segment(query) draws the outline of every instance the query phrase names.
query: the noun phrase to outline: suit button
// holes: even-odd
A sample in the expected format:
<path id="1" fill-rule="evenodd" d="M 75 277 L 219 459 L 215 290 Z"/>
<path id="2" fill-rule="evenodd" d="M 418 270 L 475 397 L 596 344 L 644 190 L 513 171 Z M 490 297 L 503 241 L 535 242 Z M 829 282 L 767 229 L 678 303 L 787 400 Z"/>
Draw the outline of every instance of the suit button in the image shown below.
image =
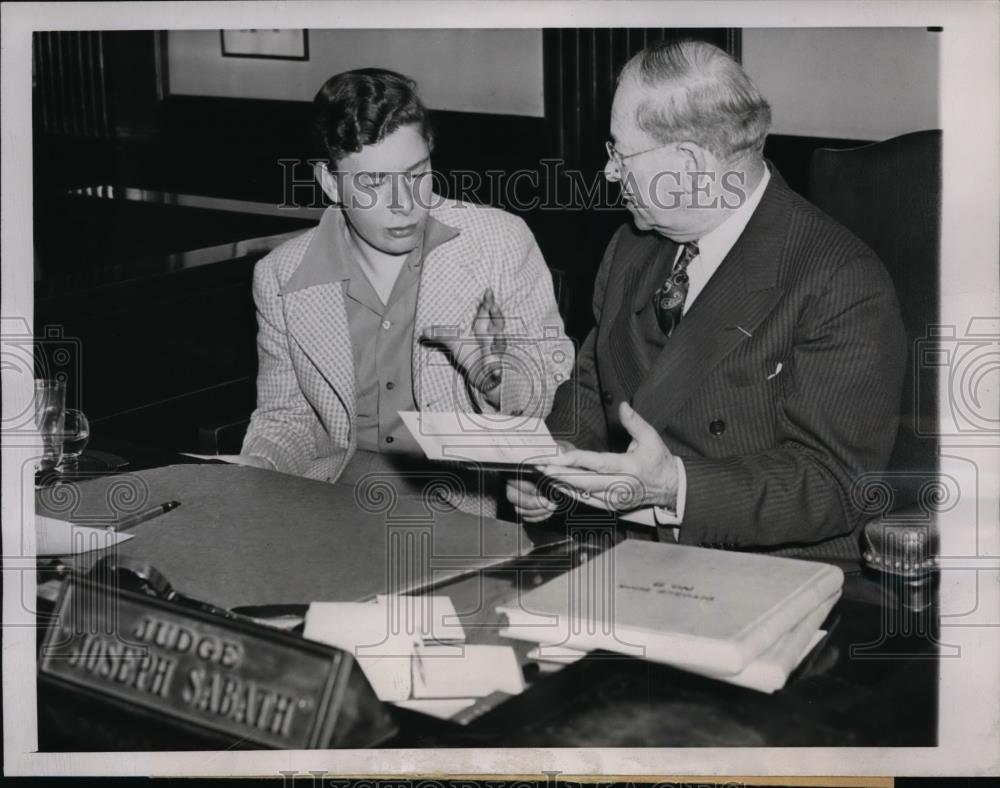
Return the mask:
<path id="1" fill-rule="evenodd" d="M 390 435 L 385 438 L 385 443 L 390 444 L 394 442 L 394 437 Z"/>
<path id="2" fill-rule="evenodd" d="M 394 382 L 390 381 L 386 383 L 386 389 L 389 390 L 393 390 L 395 386 Z"/>
<path id="3" fill-rule="evenodd" d="M 709 432 L 714 436 L 720 436 L 726 431 L 726 425 L 724 421 L 720 419 L 718 419 L 711 422 L 709 426 Z"/>
<path id="4" fill-rule="evenodd" d="M 609 390 L 605 390 L 602 394 L 602 399 L 605 405 L 610 405 L 613 403 L 614 398 L 612 394 Z"/>

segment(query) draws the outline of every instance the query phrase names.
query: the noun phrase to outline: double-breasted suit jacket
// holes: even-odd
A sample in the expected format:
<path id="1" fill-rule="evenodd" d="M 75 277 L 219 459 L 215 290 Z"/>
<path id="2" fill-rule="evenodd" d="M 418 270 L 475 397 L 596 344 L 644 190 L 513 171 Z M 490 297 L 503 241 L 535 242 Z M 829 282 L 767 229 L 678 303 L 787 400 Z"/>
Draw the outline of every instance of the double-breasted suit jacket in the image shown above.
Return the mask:
<path id="1" fill-rule="evenodd" d="M 412 343 L 412 384 L 416 407 L 429 411 L 495 412 L 467 382 L 445 348 L 420 340 L 425 329 L 445 330 L 455 335 L 468 336 L 485 288 L 491 288 L 504 315 L 509 360 L 527 375 L 503 375 L 499 412 L 539 416 L 548 414 L 557 386 L 571 375 L 574 353 L 572 343 L 566 338 L 553 294 L 553 281 L 530 230 L 520 218 L 493 208 L 436 199 L 431 214 L 438 223 L 459 232 L 454 237 L 434 247 L 422 262 Z M 243 453 L 265 457 L 280 471 L 322 480 L 336 481 L 357 448 L 355 372 L 345 302 L 345 284 L 298 274 L 300 264 L 316 235 L 315 228 L 281 245 L 255 265 L 254 294 L 258 317 L 258 355 L 257 402 L 243 446 Z"/>
<path id="2" fill-rule="evenodd" d="M 630 440 L 619 423 L 618 404 L 625 399 L 658 430 L 669 449 L 683 459 L 687 478 L 686 504 L 678 539 L 682 543 L 731 548 L 788 548 L 807 555 L 857 555 L 856 534 L 862 511 L 852 499 L 852 484 L 862 473 L 884 469 L 896 436 L 906 348 L 894 287 L 882 263 L 860 240 L 792 191 L 775 171 L 747 227 L 662 348 L 651 353 L 637 316 L 659 283 L 649 281 L 648 271 L 661 254 L 672 256 L 677 247 L 669 239 L 625 225 L 614 234 L 599 269 L 594 294 L 595 327 L 581 348 L 574 380 L 559 390 L 549 426 L 584 449 L 623 451 Z M 673 528 L 660 528 L 660 539 L 674 540 Z"/>

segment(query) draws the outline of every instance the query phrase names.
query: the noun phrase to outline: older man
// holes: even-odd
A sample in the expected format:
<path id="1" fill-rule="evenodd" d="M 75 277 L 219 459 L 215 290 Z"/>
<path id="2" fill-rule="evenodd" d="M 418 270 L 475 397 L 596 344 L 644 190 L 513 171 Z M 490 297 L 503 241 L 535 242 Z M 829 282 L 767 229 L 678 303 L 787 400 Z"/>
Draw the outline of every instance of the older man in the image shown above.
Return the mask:
<path id="1" fill-rule="evenodd" d="M 782 548 L 808 555 L 857 555 L 856 532 L 861 515 L 851 498 L 852 481 L 860 474 L 885 467 L 895 439 L 906 351 L 895 292 L 883 264 L 855 237 L 791 190 L 761 153 L 770 122 L 770 108 L 739 64 L 713 45 L 691 41 L 653 44 L 630 60 L 621 73 L 613 102 L 606 178 L 622 184 L 624 201 L 634 220 L 613 235 L 598 272 L 593 301 L 596 324 L 581 349 L 576 376 L 559 390 L 549 424 L 575 445 L 542 470 L 577 498 L 655 525 L 661 540 L 728 548 Z M 510 482 L 507 495 L 525 521 L 544 520 L 556 506 L 525 479 Z"/>

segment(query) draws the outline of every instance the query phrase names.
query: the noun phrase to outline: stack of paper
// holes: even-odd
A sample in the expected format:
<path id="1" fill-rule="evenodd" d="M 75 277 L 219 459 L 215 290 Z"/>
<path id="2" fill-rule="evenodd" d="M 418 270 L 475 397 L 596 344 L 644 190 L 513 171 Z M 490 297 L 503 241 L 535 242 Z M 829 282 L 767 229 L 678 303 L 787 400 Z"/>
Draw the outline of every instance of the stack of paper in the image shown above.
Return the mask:
<path id="1" fill-rule="evenodd" d="M 844 573 L 831 565 L 761 555 L 629 540 L 498 608 L 509 620 L 501 635 L 540 644 L 534 655 L 538 659 L 564 663 L 572 658 L 572 649 L 583 652 L 599 649 L 644 658 L 768 693 L 782 688 L 788 676 L 823 636 L 819 628 L 840 596 Z"/>
<path id="2" fill-rule="evenodd" d="M 513 649 L 507 646 L 468 644 L 451 600 L 444 596 L 379 595 L 369 603 L 313 602 L 306 615 L 304 637 L 348 651 L 354 656 L 380 700 L 444 718 L 451 717 L 480 698 L 499 691 L 514 695 L 524 691 L 523 677 Z"/>

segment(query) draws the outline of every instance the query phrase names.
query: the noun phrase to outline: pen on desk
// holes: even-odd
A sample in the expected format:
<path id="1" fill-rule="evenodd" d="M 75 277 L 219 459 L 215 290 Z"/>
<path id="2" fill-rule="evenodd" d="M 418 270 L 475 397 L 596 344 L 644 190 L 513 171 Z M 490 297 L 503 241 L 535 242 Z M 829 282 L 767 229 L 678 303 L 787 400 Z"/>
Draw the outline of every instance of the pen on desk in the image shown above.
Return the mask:
<path id="1" fill-rule="evenodd" d="M 166 513 L 180 506 L 180 502 L 176 501 L 168 501 L 145 511 L 124 519 L 116 526 L 108 526 L 108 531 L 122 532 L 133 528 L 156 517 Z"/>

